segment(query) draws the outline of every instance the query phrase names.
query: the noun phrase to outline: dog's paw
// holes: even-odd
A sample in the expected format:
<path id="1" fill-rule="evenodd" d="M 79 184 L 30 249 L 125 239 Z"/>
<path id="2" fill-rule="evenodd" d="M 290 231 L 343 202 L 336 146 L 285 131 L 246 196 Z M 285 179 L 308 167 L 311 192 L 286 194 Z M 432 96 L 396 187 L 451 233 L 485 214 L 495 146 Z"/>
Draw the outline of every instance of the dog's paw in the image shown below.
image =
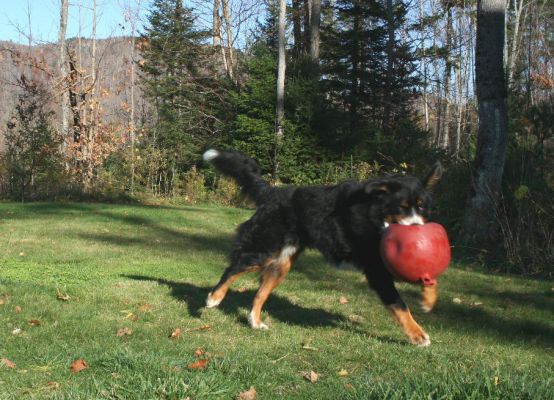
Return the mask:
<path id="1" fill-rule="evenodd" d="M 259 318 L 255 318 L 251 313 L 248 318 L 249 323 L 251 327 L 251 328 L 256 329 L 264 330 L 268 330 L 269 328 L 266 324 L 260 321 L 259 322 Z"/>
<path id="2" fill-rule="evenodd" d="M 257 324 L 251 324 L 251 326 L 253 329 L 268 330 L 269 328 L 265 323 L 261 322 Z"/>
<path id="3" fill-rule="evenodd" d="M 208 308 L 212 308 L 216 307 L 221 303 L 222 299 L 215 299 L 212 297 L 212 293 L 209 293 L 207 298 L 206 301 L 206 307 Z"/>
<path id="4" fill-rule="evenodd" d="M 431 343 L 429 335 L 427 334 L 423 331 L 416 333 L 410 335 L 410 342 L 415 345 L 419 347 L 428 347 Z"/>

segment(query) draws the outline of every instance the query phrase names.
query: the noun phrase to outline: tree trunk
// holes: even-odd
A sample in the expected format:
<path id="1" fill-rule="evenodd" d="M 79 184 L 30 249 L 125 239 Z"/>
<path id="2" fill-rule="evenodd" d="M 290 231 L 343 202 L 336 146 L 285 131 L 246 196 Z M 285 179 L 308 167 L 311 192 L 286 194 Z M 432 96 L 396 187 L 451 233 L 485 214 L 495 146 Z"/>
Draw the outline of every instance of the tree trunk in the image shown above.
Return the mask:
<path id="1" fill-rule="evenodd" d="M 501 183 L 506 154 L 507 138 L 507 128 L 506 89 L 503 64 L 505 0 L 478 0 L 476 52 L 476 70 L 477 96 L 479 112 L 479 128 L 477 150 L 469 196 L 464 218 L 463 228 L 466 236 L 482 240 L 495 237 L 498 232 L 497 228 L 496 207 L 501 187 Z"/>
<path id="2" fill-rule="evenodd" d="M 444 128 L 441 135 L 439 147 L 445 150 L 449 150 L 450 144 L 450 118 L 451 106 L 450 102 L 451 92 L 451 81 L 452 67 L 451 52 L 453 47 L 452 44 L 452 32 L 453 28 L 452 15 L 452 7 L 448 4 L 447 15 L 446 38 L 446 53 L 445 64 L 444 87 L 445 114 L 443 120 Z"/>
<path id="3" fill-rule="evenodd" d="M 300 55 L 302 51 L 302 26 L 301 28 L 302 21 L 301 17 L 302 13 L 301 8 L 301 0 L 292 0 L 292 16 L 293 28 L 294 48 L 294 52 L 296 56 Z"/>
<path id="4" fill-rule="evenodd" d="M 384 111 L 383 112 L 383 133 L 388 136 L 391 132 L 391 123 L 392 93 L 392 81 L 394 74 L 393 68 L 394 70 L 395 32 L 395 25 L 393 0 L 386 0 L 386 13 L 387 35 L 386 56 L 387 54 L 387 65 L 385 75 Z"/>
<path id="5" fill-rule="evenodd" d="M 63 139 L 62 144 L 64 152 L 66 147 L 69 134 L 69 117 L 70 113 L 69 98 L 69 94 L 67 88 L 67 68 L 65 60 L 66 50 L 66 36 L 68 13 L 68 0 L 61 0 L 60 17 L 59 34 L 58 38 L 59 44 L 59 64 L 61 79 L 63 81 L 62 88 L 62 103 L 61 107 L 62 115 L 62 135 Z"/>
<path id="6" fill-rule="evenodd" d="M 522 17 L 523 10 L 524 0 L 514 0 L 513 4 L 514 6 L 514 23 L 512 39 L 511 44 L 511 50 L 509 54 L 508 61 L 508 85 L 512 84 L 519 52 L 520 46 L 520 29 Z M 524 24 L 527 15 L 525 12 Z"/>
<path id="7" fill-rule="evenodd" d="M 284 107 L 285 85 L 285 70 L 286 66 L 285 49 L 285 31 L 286 9 L 286 0 L 279 0 L 278 36 L 278 69 L 276 95 L 276 124 L 275 128 L 276 140 L 274 160 L 274 167 L 273 176 L 275 181 L 278 181 L 279 169 L 279 157 L 284 135 L 284 129 L 283 125 L 284 119 Z"/>
<path id="8" fill-rule="evenodd" d="M 312 61 L 316 62 L 319 60 L 320 44 L 320 31 L 321 9 L 321 0 L 312 0 L 312 4 L 310 16 L 310 56 Z"/>
<path id="9" fill-rule="evenodd" d="M 304 0 L 304 48 L 305 54 L 311 54 L 311 35 L 310 31 L 312 7 L 312 0 Z"/>
<path id="10" fill-rule="evenodd" d="M 213 42 L 213 46 L 219 46 L 221 43 L 221 19 L 219 13 L 220 4 L 220 0 L 214 0 L 214 3 L 212 13 L 212 28 Z"/>
<path id="11" fill-rule="evenodd" d="M 233 41 L 231 21 L 231 17 L 228 2 L 228 0 L 222 0 L 223 9 L 223 13 L 225 21 L 226 30 L 227 38 L 227 45 L 229 53 L 228 66 L 228 74 L 230 79 L 234 81 L 234 54 L 233 45 L 234 45 Z"/>

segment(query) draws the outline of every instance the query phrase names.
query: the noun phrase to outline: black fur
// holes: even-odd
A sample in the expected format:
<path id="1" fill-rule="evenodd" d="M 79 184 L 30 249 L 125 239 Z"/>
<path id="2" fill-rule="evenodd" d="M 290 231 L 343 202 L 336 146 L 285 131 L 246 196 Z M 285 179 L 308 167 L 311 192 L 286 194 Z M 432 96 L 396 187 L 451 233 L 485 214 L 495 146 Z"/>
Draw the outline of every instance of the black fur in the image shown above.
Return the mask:
<path id="1" fill-rule="evenodd" d="M 219 171 L 234 178 L 257 203 L 257 212 L 239 227 L 234 244 L 230 263 L 219 284 L 223 283 L 231 276 L 247 270 L 253 266 L 262 264 L 288 246 L 297 249 L 296 255 L 306 248 L 316 248 L 333 264 L 348 262 L 363 271 L 371 288 L 375 290 L 385 305 L 405 306 L 394 285 L 393 278 L 384 265 L 380 255 L 379 245 L 385 222 L 394 223 L 416 211 L 424 220 L 428 218 L 431 199 L 428 188 L 438 180 L 442 171 L 440 164 L 436 164 L 423 182 L 412 176 L 389 176 L 362 182 L 350 182 L 326 186 L 288 187 L 272 187 L 262 180 L 257 163 L 242 153 L 232 151 L 218 151 L 210 160 Z"/>

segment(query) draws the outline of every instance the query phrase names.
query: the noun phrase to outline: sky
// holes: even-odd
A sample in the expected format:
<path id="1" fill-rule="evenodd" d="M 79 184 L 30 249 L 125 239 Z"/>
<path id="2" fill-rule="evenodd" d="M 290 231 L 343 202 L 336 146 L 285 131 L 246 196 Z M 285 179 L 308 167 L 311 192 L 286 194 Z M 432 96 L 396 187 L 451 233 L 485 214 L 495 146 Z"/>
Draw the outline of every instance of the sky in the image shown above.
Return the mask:
<path id="1" fill-rule="evenodd" d="M 27 44 L 30 31 L 34 44 L 49 42 L 57 42 L 60 15 L 60 0 L 0 0 L 0 40 L 9 40 L 19 43 Z M 103 38 L 126 35 L 131 33 L 131 25 L 125 21 L 124 13 L 125 5 L 130 5 L 136 9 L 139 3 L 141 10 L 140 14 L 143 20 L 151 0 L 97 0 L 97 38 Z M 83 37 L 90 37 L 92 30 L 92 9 L 93 0 L 69 0 L 69 11 L 67 33 L 66 37 L 69 38 L 78 36 L 79 30 L 79 4 L 81 17 L 81 32 Z"/>

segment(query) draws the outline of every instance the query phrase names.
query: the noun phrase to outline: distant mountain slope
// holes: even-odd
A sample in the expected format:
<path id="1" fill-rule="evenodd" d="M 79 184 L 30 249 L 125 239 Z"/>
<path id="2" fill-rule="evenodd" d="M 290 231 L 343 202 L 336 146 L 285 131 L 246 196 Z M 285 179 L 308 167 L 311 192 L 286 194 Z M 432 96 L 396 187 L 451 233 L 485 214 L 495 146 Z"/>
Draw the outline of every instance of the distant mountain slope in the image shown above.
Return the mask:
<path id="1" fill-rule="evenodd" d="M 119 37 L 109 39 L 97 40 L 97 47 L 99 91 L 101 97 L 101 103 L 106 120 L 126 123 L 127 117 L 126 105 L 130 102 L 131 46 L 131 37 Z M 15 109 L 18 94 L 20 90 L 16 85 L 17 79 L 23 72 L 28 74 L 28 69 L 24 63 L 14 62 L 14 55 L 20 54 L 22 59 L 31 52 L 32 57 L 42 66 L 54 75 L 53 82 L 59 82 L 59 69 L 58 65 L 59 49 L 57 44 L 43 44 L 34 46 L 30 49 L 26 46 L 0 40 L 0 142 L 4 136 L 7 122 Z M 91 39 L 79 39 L 74 38 L 68 40 L 68 46 L 77 59 L 81 59 L 83 69 L 88 73 L 90 70 L 92 43 Z M 53 99 L 52 109 L 58 114 L 60 106 L 60 87 L 51 87 Z M 136 86 L 135 91 L 135 103 L 138 109 L 143 109 L 142 98 L 140 91 Z M 60 121 L 57 114 L 56 121 Z M 137 51 L 134 57 L 138 57 Z"/>

